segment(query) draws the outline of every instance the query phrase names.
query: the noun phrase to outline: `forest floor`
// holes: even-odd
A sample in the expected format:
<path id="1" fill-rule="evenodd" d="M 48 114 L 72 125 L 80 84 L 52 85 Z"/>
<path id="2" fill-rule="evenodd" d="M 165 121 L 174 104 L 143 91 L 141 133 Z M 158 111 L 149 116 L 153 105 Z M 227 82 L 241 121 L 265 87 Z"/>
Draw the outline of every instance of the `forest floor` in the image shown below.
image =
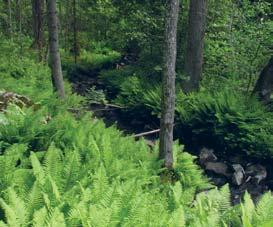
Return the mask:
<path id="1" fill-rule="evenodd" d="M 213 150 L 205 148 L 201 149 L 200 147 L 197 149 L 190 144 L 186 144 L 186 150 L 192 154 L 198 157 L 196 162 L 198 163 L 212 183 L 218 187 L 222 186 L 229 182 L 231 191 L 233 204 L 239 204 L 246 190 L 250 193 L 255 202 L 263 194 L 269 190 L 273 190 L 273 170 L 271 162 L 258 162 L 252 159 L 238 155 L 231 157 L 217 155 L 217 157 L 213 154 Z M 92 104 L 88 104 L 88 109 L 92 112 L 94 117 L 101 119 L 105 122 L 106 126 L 110 126 L 114 125 L 125 134 L 134 136 L 142 133 L 152 131 L 159 128 L 159 120 L 151 119 L 139 115 L 139 113 L 134 113 L 134 115 L 127 114 L 123 109 L 111 104 L 106 104 L 94 103 Z M 74 92 L 85 97 L 90 87 L 94 86 L 98 89 L 105 89 L 104 85 L 99 82 L 98 78 L 99 72 L 84 72 L 80 71 L 76 78 L 71 81 Z M 153 146 L 160 136 L 158 130 L 157 132 L 143 136 L 149 145 Z M 204 163 L 204 154 L 208 159 L 212 158 L 216 158 L 217 162 L 210 162 L 210 160 L 205 160 L 209 162 Z M 230 174 L 229 169 L 233 167 L 234 174 Z M 138 135 L 135 139 L 139 139 Z"/>

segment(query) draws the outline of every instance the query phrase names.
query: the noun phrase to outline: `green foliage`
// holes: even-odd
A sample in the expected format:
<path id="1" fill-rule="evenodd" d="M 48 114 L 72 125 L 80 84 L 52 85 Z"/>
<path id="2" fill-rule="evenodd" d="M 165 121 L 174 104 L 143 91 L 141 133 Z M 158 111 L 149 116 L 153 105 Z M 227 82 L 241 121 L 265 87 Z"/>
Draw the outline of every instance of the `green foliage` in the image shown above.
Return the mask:
<path id="1" fill-rule="evenodd" d="M 14 43 L 5 42 L 1 42 L 0 46 L 1 50 L 0 57 L 0 72 L 1 82 L 0 89 L 4 90 L 11 91 L 28 96 L 35 101 L 40 101 L 45 99 L 52 94 L 52 88 L 49 70 L 45 65 L 39 64 L 30 58 L 29 57 L 21 56 L 20 55 L 18 48 Z M 11 50 L 14 46 L 15 50 Z"/>
<path id="2" fill-rule="evenodd" d="M 158 72 L 154 69 L 146 70 L 141 69 L 137 66 L 125 66 L 124 68 L 107 71 L 103 71 L 100 75 L 101 82 L 105 85 L 107 90 L 110 98 L 114 99 L 113 101 L 118 104 L 126 107 L 127 109 L 132 110 L 136 108 L 145 108 L 149 111 L 154 109 L 148 108 L 149 104 L 146 100 L 146 94 L 155 90 L 158 91 L 158 85 L 160 80 L 160 76 Z"/>
<path id="3" fill-rule="evenodd" d="M 242 88 L 246 90 L 253 86 L 257 75 L 259 74 L 260 70 L 266 63 L 270 55 L 272 43 L 270 38 L 272 35 L 272 2 L 264 1 L 252 1 L 244 0 L 239 2 L 231 0 L 211 0 L 208 9 L 208 16 L 205 52 L 205 66 L 204 70 L 206 81 L 210 76 L 211 87 L 215 87 L 214 80 L 218 80 L 218 78 L 233 78 L 238 83 L 234 84 L 237 88 Z"/>
<path id="4" fill-rule="evenodd" d="M 86 99 L 88 102 L 89 103 L 100 103 L 104 104 L 108 102 L 107 101 L 105 94 L 103 90 L 96 90 L 96 87 L 94 86 L 89 89 L 88 90 L 86 95 Z"/>
<path id="5" fill-rule="evenodd" d="M 114 127 L 106 128 L 102 122 L 95 119 L 90 115 L 80 115 L 79 120 L 66 110 L 78 105 L 82 99 L 72 94 L 70 86 L 66 83 L 68 99 L 64 101 L 58 100 L 52 92 L 51 78 L 48 67 L 33 60 L 35 53 L 30 48 L 32 41 L 24 35 L 32 35 L 30 4 L 12 2 L 10 22 L 6 3 L 0 3 L 0 20 L 3 33 L 11 36 L 10 41 L 1 36 L 0 50 L 0 89 L 14 92 L 27 96 L 36 103 L 34 107 L 22 109 L 15 105 L 10 105 L 0 116 L 0 226 L 166 226 L 175 227 L 180 226 L 205 227 L 209 226 L 260 227 L 268 227 L 273 225 L 272 218 L 273 199 L 271 193 L 265 194 L 255 206 L 248 193 L 241 204 L 233 207 L 230 202 L 230 193 L 227 185 L 220 189 L 212 189 L 199 167 L 194 163 L 194 157 L 184 151 L 178 144 L 174 145 L 174 165 L 172 182 L 165 182 L 159 177 L 165 171 L 158 160 L 158 145 L 151 150 L 143 140 L 136 142 L 133 138 L 124 136 Z M 182 134 L 188 133 L 194 143 L 210 143 L 225 152 L 242 152 L 261 158 L 273 158 L 273 129 L 272 114 L 253 98 L 246 98 L 245 94 L 251 89 L 255 77 L 265 63 L 271 50 L 272 22 L 272 3 L 268 1 L 257 1 L 209 0 L 207 31 L 206 34 L 204 80 L 201 92 L 185 96 L 178 88 L 177 93 L 176 127 L 187 128 Z M 159 116 L 161 92 L 160 85 L 162 69 L 161 63 L 164 23 L 165 1 L 114 1 L 106 0 L 86 1 L 78 1 L 76 6 L 78 14 L 78 44 L 81 50 L 77 59 L 81 69 L 91 76 L 97 75 L 99 71 L 111 69 L 120 59 L 122 54 L 128 54 L 139 60 L 138 64 L 100 73 L 100 80 L 106 88 L 108 96 L 115 102 L 146 117 L 152 114 Z M 65 50 L 61 51 L 64 66 L 68 71 L 68 76 L 78 76 L 69 70 L 78 70 L 70 50 L 74 43 L 70 26 L 73 19 L 68 20 L 73 4 L 58 0 L 59 15 L 61 23 L 60 32 L 61 44 Z M 178 70 L 183 72 L 183 51 L 186 45 L 186 36 L 187 12 L 180 15 L 179 35 Z M 92 87 L 88 92 L 87 99 L 92 102 L 105 102 L 106 98 L 103 92 Z M 19 13 L 21 13 L 22 31 L 17 21 Z M 10 24 L 14 30 L 12 35 L 7 33 Z M 183 8 L 187 8 L 189 1 L 183 1 Z"/>
<path id="6" fill-rule="evenodd" d="M 103 47 L 99 46 L 100 47 L 94 47 L 94 50 L 90 51 L 87 51 L 83 49 L 77 59 L 77 64 L 82 65 L 80 66 L 89 70 L 100 70 L 102 69 L 111 67 L 113 64 L 119 60 L 121 56 L 120 53 L 119 53 L 108 48 Z M 62 50 L 62 64 L 63 64 L 65 68 L 69 68 L 74 65 L 74 57 L 70 54 Z"/>
<path id="7" fill-rule="evenodd" d="M 162 172 L 161 163 L 158 159 L 158 145 L 152 151 L 143 140 L 136 142 L 132 137 L 125 137 L 114 127 L 106 128 L 102 122 L 94 120 L 90 115 L 85 115 L 78 120 L 65 110 L 75 103 L 73 96 L 64 103 L 54 98 L 50 92 L 43 96 L 37 96 L 35 88 L 29 87 L 28 78 L 22 76 L 22 83 L 17 87 L 8 83 L 12 75 L 7 73 L 3 80 L 14 91 L 27 90 L 29 95 L 33 94 L 39 102 L 38 108 L 20 108 L 15 105 L 10 105 L 5 112 L 0 114 L 0 171 L 0 214 L 1 226 L 174 226 L 207 226 L 207 224 L 237 222 L 239 227 L 241 222 L 236 213 L 230 213 L 234 216 L 228 216 L 227 211 L 231 209 L 225 199 L 223 192 L 213 191 L 210 197 L 202 196 L 196 197 L 196 193 L 211 187 L 191 155 L 183 151 L 182 147 L 175 143 L 174 150 L 174 184 L 162 184 L 160 177 Z M 143 89 L 138 83 L 138 76 L 130 77 L 129 81 L 120 85 L 121 93 L 124 97 L 132 97 L 131 93 L 125 93 L 130 90 L 140 97 Z M 262 202 L 259 208 L 259 212 L 271 203 Z M 271 216 L 265 215 L 260 218 L 266 223 Z M 49 87 L 45 86 L 40 88 L 42 93 Z M 222 209 L 225 205 L 226 210 Z"/>
<path id="8" fill-rule="evenodd" d="M 135 142 L 133 138 L 125 138 L 114 128 L 105 128 L 102 122 L 91 123 L 89 115 L 77 122 L 70 114 L 64 115 L 63 113 L 50 120 L 46 128 L 40 126 L 35 130 L 39 131 L 39 137 L 51 144 L 43 155 L 30 151 L 39 151 L 37 147 L 30 146 L 31 140 L 36 140 L 35 135 L 27 133 L 19 136 L 23 137 L 29 136 L 22 141 L 10 141 L 3 151 L 1 169 L 1 188 L 3 198 L 0 202 L 2 208 L 5 212 L 7 224 L 17 226 L 26 226 L 30 223 L 53 223 L 57 225 L 71 226 L 80 224 L 85 226 L 92 225 L 98 226 L 113 225 L 134 225 L 141 226 L 144 222 L 148 225 L 151 221 L 158 226 L 166 226 L 172 219 L 172 212 L 167 209 L 168 205 L 167 198 L 162 197 L 163 193 L 159 190 L 160 181 L 159 174 L 161 170 L 160 164 L 157 160 L 157 150 L 150 153 L 145 141 Z M 193 164 L 187 167 L 189 171 L 192 170 L 186 179 L 181 179 L 186 190 L 192 190 L 192 197 L 197 189 L 206 185 L 205 180 L 201 180 L 201 171 Z M 184 153 L 178 154 L 176 171 L 182 168 L 179 163 L 192 163 L 191 156 Z M 43 112 L 35 112 L 20 110 L 25 118 L 32 119 L 39 115 L 40 120 L 43 116 Z M 8 122 L 12 121 L 13 117 L 7 112 L 5 116 Z M 3 141 L 12 138 L 17 136 L 9 136 L 0 139 Z M 6 127 L 14 128 L 14 125 L 7 124 Z"/>
<path id="9" fill-rule="evenodd" d="M 183 103 L 177 107 L 178 115 L 182 125 L 185 125 L 190 128 L 194 141 L 204 142 L 209 141 L 216 146 L 220 146 L 224 150 L 236 152 L 242 151 L 250 155 L 262 158 L 272 157 L 273 153 L 272 134 L 273 130 L 272 113 L 267 110 L 254 98 L 246 98 L 240 93 L 236 93 L 229 90 L 222 90 L 224 91 L 212 93 L 206 92 L 201 92 L 197 94 L 192 94 L 187 97 L 184 97 Z"/>
<path id="10" fill-rule="evenodd" d="M 257 223 L 266 223 L 271 221 L 271 214 L 262 212 L 270 206 L 273 200 L 271 194 L 266 194 L 257 207 L 251 208 L 248 201 L 238 207 L 233 208 L 230 204 L 229 199 L 230 194 L 227 186 L 219 191 L 217 189 L 196 195 L 196 193 L 210 187 L 207 181 L 202 175 L 200 170 L 193 162 L 193 157 L 187 153 L 181 152 L 182 148 L 176 144 L 174 148 L 175 155 L 174 172 L 178 181 L 174 185 L 162 184 L 160 180 L 161 164 L 157 159 L 158 146 L 152 152 L 143 140 L 135 142 L 133 138 L 125 137 L 114 127 L 106 128 L 101 121 L 92 122 L 89 115 L 77 121 L 69 114 L 56 116 L 48 123 L 49 130 L 40 129 L 40 135 L 50 144 L 45 152 L 38 152 L 37 148 L 29 146 L 29 140 L 20 141 L 6 146 L 0 159 L 1 173 L 1 197 L 0 204 L 6 218 L 1 220 L 9 226 L 27 226 L 31 225 L 58 226 L 168 226 L 224 226 L 231 223 L 235 226 L 241 226 L 246 223 L 246 217 L 255 227 Z M 43 116 L 42 112 L 28 112 L 28 110 L 21 110 L 24 117 L 33 119 L 33 114 Z M 12 118 L 8 113 L 4 115 L 9 122 Z M 245 213 L 240 220 L 240 212 Z M 233 210 L 239 208 L 239 212 Z"/>
<path id="11" fill-rule="evenodd" d="M 101 83 L 103 83 L 106 88 L 111 94 L 111 96 L 116 97 L 116 95 L 120 93 L 121 89 L 121 84 L 127 80 L 127 79 L 133 75 L 136 68 L 131 66 L 126 66 L 121 69 L 106 70 L 102 71 L 99 75 L 99 79 Z"/>
<path id="12" fill-rule="evenodd" d="M 233 83 L 232 81 L 220 86 L 222 91 L 217 92 L 203 89 L 198 93 L 194 93 L 187 96 L 182 93 L 179 89 L 177 90 L 176 107 L 176 126 L 178 135 L 187 141 L 189 137 L 192 143 L 197 143 L 202 146 L 205 145 L 214 147 L 224 152 L 242 152 L 252 156 L 263 158 L 273 157 L 273 139 L 272 134 L 273 130 L 272 113 L 255 99 L 255 97 L 247 98 L 244 93 L 240 91 L 236 92 L 233 91 Z M 117 100 L 124 100 L 123 105 L 132 110 L 138 106 L 141 106 L 144 114 L 152 114 L 160 117 L 161 90 L 160 86 L 150 87 L 147 88 L 138 77 L 131 77 L 122 84 L 120 92 Z"/>

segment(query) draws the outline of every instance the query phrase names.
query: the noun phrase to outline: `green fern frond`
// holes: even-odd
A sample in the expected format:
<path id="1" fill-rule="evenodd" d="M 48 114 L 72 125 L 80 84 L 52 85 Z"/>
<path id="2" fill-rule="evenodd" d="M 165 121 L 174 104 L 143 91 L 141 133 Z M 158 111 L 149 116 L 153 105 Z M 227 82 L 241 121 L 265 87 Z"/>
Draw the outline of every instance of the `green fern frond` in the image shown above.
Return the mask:
<path id="1" fill-rule="evenodd" d="M 48 216 L 47 225 L 49 227 L 66 227 L 66 223 L 65 221 L 64 214 L 57 208 L 55 208 L 51 213 L 49 217 Z"/>
<path id="2" fill-rule="evenodd" d="M 45 175 L 46 176 L 43 168 L 35 153 L 32 152 L 30 156 L 32 166 L 34 175 L 39 183 L 42 185 L 44 185 L 46 177 L 45 179 Z"/>
<path id="3" fill-rule="evenodd" d="M 7 218 L 7 223 L 11 226 L 26 226 L 28 221 L 28 215 L 25 202 L 20 198 L 19 197 L 13 188 L 9 188 L 7 191 L 7 201 L 9 202 L 6 202 L 2 199 L 0 199 L 0 204 L 3 209 L 4 209 L 6 218 Z"/>
<path id="4" fill-rule="evenodd" d="M 47 226 L 46 225 L 47 219 L 49 214 L 48 213 L 46 208 L 44 207 L 36 211 L 35 212 L 33 216 L 33 219 L 32 223 L 33 227 Z"/>
<path id="5" fill-rule="evenodd" d="M 45 171 L 46 175 L 50 175 L 56 182 L 60 182 L 61 176 L 62 163 L 61 160 L 61 150 L 57 149 L 53 143 L 49 148 L 46 154 L 44 162 Z"/>
<path id="6" fill-rule="evenodd" d="M 248 195 L 247 191 L 244 197 L 244 202 L 245 203 L 241 204 L 242 216 L 242 223 L 244 227 L 253 227 L 252 223 L 255 213 L 255 206 L 249 194 Z"/>

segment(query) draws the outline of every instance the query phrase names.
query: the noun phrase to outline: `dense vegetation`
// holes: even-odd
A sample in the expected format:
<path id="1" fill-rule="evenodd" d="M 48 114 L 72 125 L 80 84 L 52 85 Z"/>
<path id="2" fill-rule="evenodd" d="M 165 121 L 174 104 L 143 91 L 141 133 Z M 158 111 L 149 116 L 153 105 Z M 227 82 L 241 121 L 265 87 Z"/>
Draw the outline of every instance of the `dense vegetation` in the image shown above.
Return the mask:
<path id="1" fill-rule="evenodd" d="M 137 140 L 119 130 L 114 123 L 110 128 L 89 109 L 90 105 L 117 107 L 120 114 L 132 120 L 141 119 L 143 125 L 158 126 L 161 113 L 163 60 L 165 1 L 88 1 L 82 0 L 68 2 L 58 1 L 58 13 L 60 20 L 60 49 L 66 98 L 60 100 L 53 88 L 50 68 L 46 63 L 48 55 L 46 19 L 41 22 L 43 32 L 41 40 L 35 40 L 35 29 L 30 26 L 37 15 L 32 13 L 33 5 L 24 0 L 18 1 L 7 0 L 0 3 L 0 166 L 0 226 L 157 226 L 203 226 L 273 227 L 273 196 L 269 191 L 254 201 L 247 192 L 239 204 L 232 203 L 229 185 L 217 188 L 206 176 L 196 160 L 189 152 L 197 153 L 199 148 L 205 146 L 213 148 L 219 157 L 241 155 L 258 163 L 273 162 L 273 121 L 272 104 L 263 102 L 252 92 L 259 76 L 272 54 L 273 8 L 271 1 L 262 0 L 258 1 L 208 0 L 204 55 L 203 76 L 199 89 L 189 93 L 183 92 L 186 75 L 187 58 L 184 53 L 187 49 L 188 11 L 189 1 L 181 1 L 178 31 L 175 124 L 174 162 L 171 170 L 164 169 L 163 160 L 158 160 L 159 141 L 150 147 L 144 138 Z M 46 14 L 46 8 L 41 6 L 42 14 Z M 182 144 L 187 144 L 188 152 Z"/>

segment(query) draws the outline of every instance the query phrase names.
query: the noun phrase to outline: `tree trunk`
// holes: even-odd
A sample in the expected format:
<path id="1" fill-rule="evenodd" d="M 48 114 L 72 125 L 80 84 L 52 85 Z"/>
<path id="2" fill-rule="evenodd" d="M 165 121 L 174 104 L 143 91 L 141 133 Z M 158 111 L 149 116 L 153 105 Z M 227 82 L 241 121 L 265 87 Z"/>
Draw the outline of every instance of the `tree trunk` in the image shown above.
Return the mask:
<path id="1" fill-rule="evenodd" d="M 262 102 L 266 104 L 270 102 L 270 97 L 273 91 L 273 55 L 264 69 L 263 69 L 255 86 L 253 92 L 253 94 L 257 95 Z"/>
<path id="2" fill-rule="evenodd" d="M 18 35 L 20 46 L 20 58 L 23 54 L 23 41 L 22 24 L 22 13 L 21 0 L 16 0 L 16 20 L 18 23 L 18 27 L 17 29 Z"/>
<path id="3" fill-rule="evenodd" d="M 11 4 L 11 0 L 7 0 L 8 10 L 8 17 L 9 31 L 9 35 L 11 39 L 13 37 L 13 33 L 12 18 L 12 13 Z"/>
<path id="4" fill-rule="evenodd" d="M 38 51 L 38 57 L 39 61 L 42 61 L 43 59 L 43 49 L 44 43 L 43 24 L 43 1 L 45 0 L 32 0 L 33 27 L 33 34 L 34 38 L 33 47 L 37 49 Z"/>
<path id="5" fill-rule="evenodd" d="M 202 76 L 203 59 L 204 41 L 205 34 L 206 12 L 206 4 L 207 0 L 191 0 L 190 3 L 189 17 L 188 26 L 188 35 L 185 62 L 185 78 L 182 87 L 185 93 L 188 93 L 199 89 L 200 83 Z"/>
<path id="6" fill-rule="evenodd" d="M 174 123 L 175 101 L 175 83 L 176 71 L 175 73 L 176 65 L 177 43 L 177 27 L 179 11 L 179 0 L 168 0 L 168 8 L 166 21 L 165 34 L 165 41 L 164 62 L 164 66 L 162 88 L 161 115 L 160 140 L 160 145 L 159 158 L 165 161 L 164 165 L 169 169 L 171 169 L 173 165 L 173 127 Z"/>
<path id="7" fill-rule="evenodd" d="M 76 4 L 76 0 L 73 0 L 73 49 L 74 59 L 74 63 L 77 64 L 78 49 L 77 34 L 77 17 Z"/>
<path id="8" fill-rule="evenodd" d="M 58 22 L 56 4 L 56 0 L 47 0 L 48 21 L 49 37 L 49 64 L 51 68 L 52 79 L 54 90 L 57 91 L 58 96 L 62 99 L 66 98 L 65 97 L 65 94 L 63 78 L 61 65 L 61 61 L 59 49 L 58 28 Z"/>

